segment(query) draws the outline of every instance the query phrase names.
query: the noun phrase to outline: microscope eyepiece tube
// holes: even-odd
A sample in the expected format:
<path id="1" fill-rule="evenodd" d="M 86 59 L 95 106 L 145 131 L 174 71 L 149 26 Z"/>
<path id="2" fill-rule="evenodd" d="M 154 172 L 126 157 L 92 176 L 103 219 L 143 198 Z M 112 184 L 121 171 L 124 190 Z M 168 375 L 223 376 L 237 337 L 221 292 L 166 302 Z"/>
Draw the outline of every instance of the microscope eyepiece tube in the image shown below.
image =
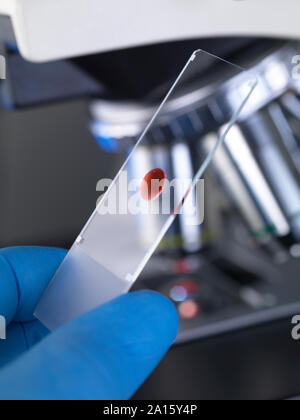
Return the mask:
<path id="1" fill-rule="evenodd" d="M 300 242 L 300 176 L 296 171 L 292 161 L 284 146 L 284 141 L 278 129 L 278 127 L 274 120 L 274 109 L 271 105 L 255 114 L 241 125 L 241 130 L 247 141 L 258 164 L 277 200 L 290 226 L 291 232 L 297 242 Z"/>
<path id="2" fill-rule="evenodd" d="M 273 234 L 279 237 L 289 235 L 290 229 L 288 222 L 255 159 L 239 127 L 235 125 L 227 136 L 226 141 L 215 156 L 212 163 L 212 167 L 218 176 L 219 180 L 247 222 L 253 235 L 262 242 L 270 241 L 270 236 Z M 214 137 L 218 134 L 212 133 L 201 140 L 201 148 L 210 149 Z"/>

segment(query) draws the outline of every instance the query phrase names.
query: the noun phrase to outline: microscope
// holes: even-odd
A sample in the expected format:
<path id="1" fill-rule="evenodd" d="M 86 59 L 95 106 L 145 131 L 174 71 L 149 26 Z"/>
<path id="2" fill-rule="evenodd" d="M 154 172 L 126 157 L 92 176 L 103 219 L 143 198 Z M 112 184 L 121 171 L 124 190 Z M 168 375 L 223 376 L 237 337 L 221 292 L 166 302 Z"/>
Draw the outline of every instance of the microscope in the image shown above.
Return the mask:
<path id="1" fill-rule="evenodd" d="M 108 4 L 95 0 L 2 0 L 0 7 L 0 41 L 5 73 L 0 84 L 0 104 L 11 113 L 24 113 L 65 103 L 84 99 L 86 106 L 82 114 L 89 142 L 94 144 L 88 148 L 81 142 L 82 154 L 87 157 L 76 170 L 80 172 L 86 185 L 96 178 L 89 170 L 89 156 L 96 152 L 116 170 L 153 115 L 153 108 L 161 102 L 166 88 L 177 75 L 191 53 L 200 48 L 246 68 L 258 76 L 258 86 L 205 174 L 205 222 L 185 230 L 179 216 L 175 225 L 167 234 L 136 284 L 134 289 L 149 288 L 164 294 L 175 303 L 180 317 L 180 329 L 176 345 L 183 345 L 291 317 L 300 312 L 300 47 L 298 21 L 299 6 L 296 1 L 280 2 L 197 0 L 178 1 L 170 0 L 148 2 L 111 0 Z M 131 164 L 131 171 L 138 171 L 141 159 L 154 168 L 163 158 L 173 169 L 174 177 L 180 168 L 189 168 L 195 173 L 199 161 L 226 123 L 226 102 L 211 107 L 210 97 L 196 84 L 185 85 L 165 118 L 156 120 L 147 135 L 147 141 Z M 59 230 L 54 221 L 44 232 L 50 236 L 45 244 L 69 246 L 89 213 L 77 200 L 71 206 L 82 210 L 62 239 L 52 234 Z M 216 68 L 203 64 L 200 83 L 212 88 L 223 77 Z M 24 238 L 20 230 L 17 234 L 0 237 L 1 246 L 22 244 L 27 242 L 40 243 L 38 233 Z M 146 228 L 140 220 L 136 223 L 142 235 Z M 180 160 L 174 152 L 179 143 L 181 152 Z M 8 215 L 8 209 L 2 216 L 4 226 Z M 229 98 L 232 93 L 228 87 L 224 97 Z M 86 200 L 96 199 L 95 191 Z M 37 159 L 39 150 L 32 150 Z"/>

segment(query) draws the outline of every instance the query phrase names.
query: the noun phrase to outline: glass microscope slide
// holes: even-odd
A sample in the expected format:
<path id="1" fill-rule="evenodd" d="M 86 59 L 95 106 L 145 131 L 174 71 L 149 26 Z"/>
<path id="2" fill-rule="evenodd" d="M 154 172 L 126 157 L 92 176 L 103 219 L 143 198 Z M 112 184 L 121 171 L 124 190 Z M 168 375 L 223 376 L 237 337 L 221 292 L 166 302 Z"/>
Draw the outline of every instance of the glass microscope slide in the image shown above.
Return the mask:
<path id="1" fill-rule="evenodd" d="M 188 223 L 199 223 L 202 219 L 197 213 L 197 203 L 192 203 L 189 194 L 193 188 L 197 188 L 200 180 L 217 150 L 240 115 L 253 92 L 257 83 L 256 77 L 243 69 L 206 52 L 200 50 L 193 53 L 173 85 L 163 88 L 164 92 L 153 103 L 153 107 L 164 99 L 149 123 L 131 148 L 131 152 L 114 180 L 110 185 L 58 270 L 36 309 L 35 315 L 48 329 L 53 330 L 81 315 L 123 294 L 128 292 L 141 273 L 179 213 L 189 210 Z M 189 126 L 198 116 L 180 115 L 178 110 L 183 108 L 177 105 L 184 99 L 187 105 L 194 103 L 195 90 L 197 92 L 199 115 L 207 117 L 196 120 L 208 133 L 212 128 L 211 120 L 218 121 L 223 129 L 212 148 L 197 166 L 192 179 L 178 178 L 174 180 L 169 178 L 170 168 L 164 163 L 159 167 L 151 167 L 151 162 L 141 160 L 139 170 L 132 170 L 131 160 L 144 155 L 139 152 L 151 142 L 151 134 L 157 125 L 172 127 L 174 122 L 174 130 L 182 129 L 180 142 L 192 141 L 189 137 Z M 144 228 L 142 236 L 137 226 L 140 219 Z M 179 128 L 175 123 L 183 119 Z M 168 141 L 172 142 L 172 132 Z M 180 174 L 186 171 L 175 171 Z M 173 137 L 178 139 L 178 133 Z"/>

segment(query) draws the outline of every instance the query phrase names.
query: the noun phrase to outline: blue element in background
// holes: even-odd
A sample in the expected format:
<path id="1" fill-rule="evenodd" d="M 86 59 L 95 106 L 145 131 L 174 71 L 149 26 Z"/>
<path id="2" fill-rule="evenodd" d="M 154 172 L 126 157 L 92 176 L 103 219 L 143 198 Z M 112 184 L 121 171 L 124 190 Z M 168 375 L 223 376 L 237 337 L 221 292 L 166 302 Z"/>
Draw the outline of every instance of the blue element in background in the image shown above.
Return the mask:
<path id="1" fill-rule="evenodd" d="M 19 49 L 18 49 L 17 45 L 11 42 L 6 42 L 6 44 L 5 45 L 7 49 L 13 52 L 18 53 L 19 53 Z"/>
<path id="2" fill-rule="evenodd" d="M 118 145 L 116 139 L 112 138 L 107 138 L 100 136 L 95 135 L 95 139 L 98 145 L 100 146 L 103 151 L 110 153 L 114 153 L 118 152 Z"/>

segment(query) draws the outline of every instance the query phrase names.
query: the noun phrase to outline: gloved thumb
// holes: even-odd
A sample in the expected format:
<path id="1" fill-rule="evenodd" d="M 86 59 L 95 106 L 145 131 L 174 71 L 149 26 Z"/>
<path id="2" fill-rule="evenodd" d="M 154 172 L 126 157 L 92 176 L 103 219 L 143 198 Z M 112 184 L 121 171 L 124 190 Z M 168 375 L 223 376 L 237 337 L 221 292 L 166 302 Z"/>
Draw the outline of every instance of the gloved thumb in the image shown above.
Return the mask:
<path id="1" fill-rule="evenodd" d="M 178 325 L 177 313 L 172 303 L 162 296 L 153 292 L 135 292 L 121 297 L 81 317 L 56 331 L 14 363 L 0 372 L 0 399 L 7 399 L 110 399 L 127 399 L 131 397 L 160 361 L 176 337 Z"/>

